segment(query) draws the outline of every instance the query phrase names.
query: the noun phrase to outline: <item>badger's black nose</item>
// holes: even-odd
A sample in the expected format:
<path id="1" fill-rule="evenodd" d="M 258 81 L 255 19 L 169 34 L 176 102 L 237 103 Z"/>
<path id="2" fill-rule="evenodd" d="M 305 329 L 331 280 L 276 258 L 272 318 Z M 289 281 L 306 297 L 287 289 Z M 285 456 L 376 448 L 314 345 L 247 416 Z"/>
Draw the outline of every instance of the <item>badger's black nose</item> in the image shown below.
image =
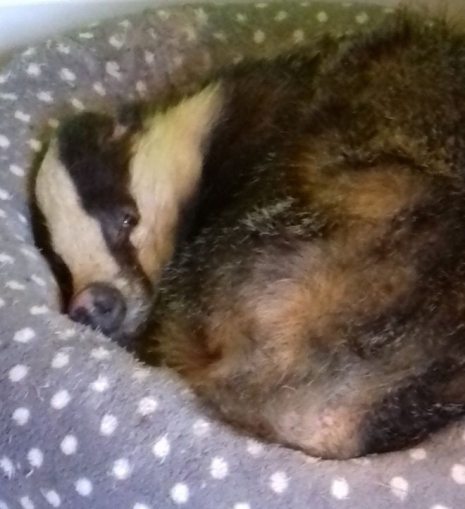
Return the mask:
<path id="1" fill-rule="evenodd" d="M 73 297 L 69 306 L 68 314 L 72 320 L 92 327 L 101 331 L 106 335 L 110 335 L 117 330 L 122 323 L 126 313 L 126 308 L 124 299 L 121 293 L 114 287 L 110 285 L 102 283 L 93 283 L 85 288 Z"/>

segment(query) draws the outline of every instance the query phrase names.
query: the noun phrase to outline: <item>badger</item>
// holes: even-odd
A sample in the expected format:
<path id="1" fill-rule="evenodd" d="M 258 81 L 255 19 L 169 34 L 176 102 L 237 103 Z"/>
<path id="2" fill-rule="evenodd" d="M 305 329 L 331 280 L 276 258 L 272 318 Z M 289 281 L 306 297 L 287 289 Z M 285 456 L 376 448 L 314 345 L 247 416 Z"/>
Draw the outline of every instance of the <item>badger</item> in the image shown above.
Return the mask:
<path id="1" fill-rule="evenodd" d="M 71 319 L 101 331 L 148 362 L 159 362 L 176 370 L 215 416 L 248 434 L 320 457 L 341 459 L 401 449 L 419 442 L 465 413 L 465 35 L 445 21 L 399 13 L 370 33 L 343 39 L 325 35 L 308 48 L 274 57 L 252 60 L 219 71 L 188 94 L 172 94 L 163 99 L 127 104 L 114 112 L 88 111 L 62 118 L 33 179 L 33 213 L 42 228 L 37 242 L 62 278 L 64 309 Z"/>

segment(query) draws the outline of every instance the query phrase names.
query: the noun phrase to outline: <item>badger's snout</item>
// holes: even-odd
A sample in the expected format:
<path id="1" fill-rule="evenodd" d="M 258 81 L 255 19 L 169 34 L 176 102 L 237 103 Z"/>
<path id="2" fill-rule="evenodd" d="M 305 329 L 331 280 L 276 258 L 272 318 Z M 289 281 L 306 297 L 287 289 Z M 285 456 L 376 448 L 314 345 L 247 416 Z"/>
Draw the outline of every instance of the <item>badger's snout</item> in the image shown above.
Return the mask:
<path id="1" fill-rule="evenodd" d="M 73 297 L 69 305 L 68 314 L 73 321 L 89 326 L 102 332 L 107 335 L 110 335 L 119 329 L 122 324 L 126 314 L 126 306 L 124 298 L 120 291 L 113 286 L 103 283 L 93 283 L 86 287 Z"/>

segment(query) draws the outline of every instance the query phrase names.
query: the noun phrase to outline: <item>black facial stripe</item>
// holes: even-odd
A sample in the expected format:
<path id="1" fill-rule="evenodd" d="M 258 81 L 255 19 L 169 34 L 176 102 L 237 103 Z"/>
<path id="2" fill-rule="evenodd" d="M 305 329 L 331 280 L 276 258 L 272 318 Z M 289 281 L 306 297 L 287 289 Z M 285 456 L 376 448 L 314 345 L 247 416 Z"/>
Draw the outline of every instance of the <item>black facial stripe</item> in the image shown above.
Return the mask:
<path id="1" fill-rule="evenodd" d="M 59 157 L 66 168 L 75 186 L 84 208 L 89 214 L 94 215 L 99 210 L 109 211 L 116 208 L 118 204 L 131 203 L 132 199 L 128 191 L 129 175 L 128 167 L 130 156 L 130 140 L 128 136 L 123 135 L 117 138 L 114 135 L 116 123 L 110 116 L 91 112 L 86 112 L 65 119 L 57 133 L 58 139 Z"/>
<path id="2" fill-rule="evenodd" d="M 143 272 L 138 262 L 136 254 L 128 239 L 124 237 L 121 227 L 127 212 L 137 216 L 138 212 L 136 204 L 129 191 L 130 131 L 120 136 L 114 136 L 116 124 L 112 117 L 100 113 L 87 112 L 65 119 L 58 132 L 59 156 L 74 184 L 82 206 L 86 213 L 93 217 L 99 222 L 107 247 L 120 266 L 140 273 L 142 278 Z"/>

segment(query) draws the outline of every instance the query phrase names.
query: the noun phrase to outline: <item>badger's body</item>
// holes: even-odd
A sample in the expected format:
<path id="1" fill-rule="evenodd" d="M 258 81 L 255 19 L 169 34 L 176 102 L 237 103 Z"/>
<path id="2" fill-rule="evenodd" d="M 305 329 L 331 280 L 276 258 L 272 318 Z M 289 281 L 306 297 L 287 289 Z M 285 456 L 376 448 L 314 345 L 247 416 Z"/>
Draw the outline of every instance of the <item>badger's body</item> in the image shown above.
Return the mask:
<path id="1" fill-rule="evenodd" d="M 117 339 L 131 340 L 142 359 L 161 354 L 163 362 L 177 370 L 226 420 L 250 432 L 318 456 L 342 458 L 405 447 L 465 412 L 465 37 L 438 23 L 434 26 L 402 17 L 387 27 L 343 45 L 327 37 L 313 52 L 243 65 L 226 72 L 194 94 L 159 107 L 128 107 L 122 119 L 87 113 L 65 121 L 40 167 L 35 186 L 36 203 L 48 229 L 52 250 L 68 268 L 74 282 L 68 312 L 73 319 L 90 324 Z"/>

